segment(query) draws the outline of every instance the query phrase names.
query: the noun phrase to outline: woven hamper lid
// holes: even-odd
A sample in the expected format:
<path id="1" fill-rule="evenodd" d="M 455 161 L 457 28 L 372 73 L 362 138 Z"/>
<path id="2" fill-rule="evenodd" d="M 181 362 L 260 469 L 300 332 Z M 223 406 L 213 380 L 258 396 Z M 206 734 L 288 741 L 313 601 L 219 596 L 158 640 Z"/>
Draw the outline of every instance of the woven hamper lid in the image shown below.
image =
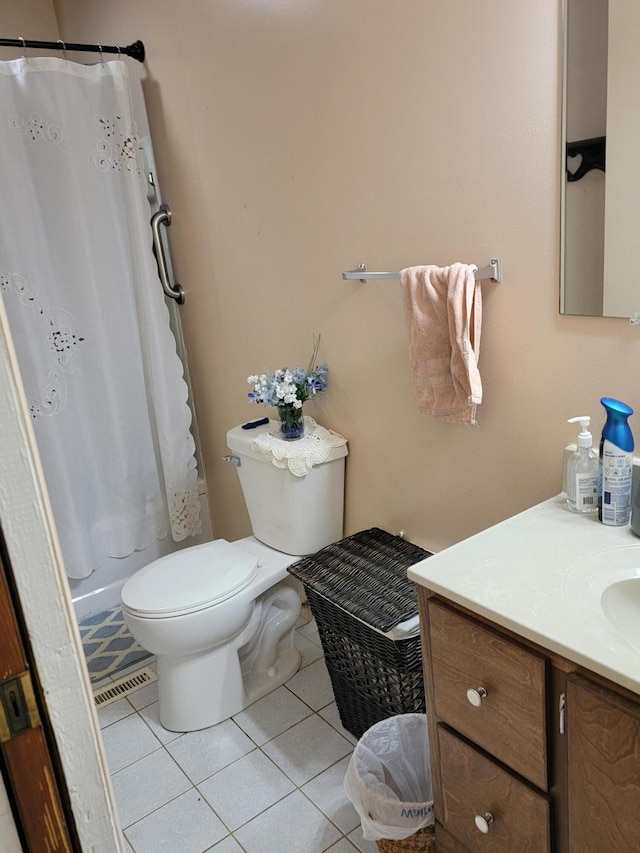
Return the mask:
<path id="1" fill-rule="evenodd" d="M 407 576 L 408 567 L 428 557 L 431 553 L 403 539 L 378 528 L 371 528 L 343 539 L 324 548 L 312 555 L 305 557 L 288 567 L 288 571 L 306 586 L 359 619 L 384 633 L 417 614 L 416 586 Z"/>

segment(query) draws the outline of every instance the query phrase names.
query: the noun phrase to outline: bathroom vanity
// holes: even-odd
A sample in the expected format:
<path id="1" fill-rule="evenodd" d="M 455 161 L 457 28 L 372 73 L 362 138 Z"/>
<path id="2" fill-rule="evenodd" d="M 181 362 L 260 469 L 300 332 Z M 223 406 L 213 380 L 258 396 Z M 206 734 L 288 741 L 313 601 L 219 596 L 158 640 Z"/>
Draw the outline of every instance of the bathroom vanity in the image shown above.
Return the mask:
<path id="1" fill-rule="evenodd" d="M 627 528 L 605 527 L 594 518 L 572 514 L 561 496 L 545 502 L 409 568 L 409 576 L 418 584 L 434 789 L 437 853 L 638 853 L 640 841 L 640 540 Z"/>

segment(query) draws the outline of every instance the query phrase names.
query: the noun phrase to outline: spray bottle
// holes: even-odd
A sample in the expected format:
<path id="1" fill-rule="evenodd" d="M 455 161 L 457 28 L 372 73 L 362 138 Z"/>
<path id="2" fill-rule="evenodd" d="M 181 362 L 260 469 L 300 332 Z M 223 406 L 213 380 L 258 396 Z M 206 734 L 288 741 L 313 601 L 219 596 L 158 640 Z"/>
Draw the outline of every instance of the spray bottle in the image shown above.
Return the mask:
<path id="1" fill-rule="evenodd" d="M 600 444 L 599 460 L 598 507 L 598 519 L 608 525 L 621 526 L 627 524 L 630 519 L 634 442 L 632 433 L 626 419 L 633 414 L 633 409 L 624 403 L 613 398 L 603 397 L 601 402 L 605 409 L 607 417 Z"/>
<path id="2" fill-rule="evenodd" d="M 571 511 L 579 513 L 592 513 L 598 510 L 598 494 L 599 460 L 592 452 L 592 436 L 588 429 L 590 424 L 590 416 L 580 416 L 569 419 L 569 423 L 579 422 L 582 427 L 577 439 L 577 449 L 568 459 L 566 488 L 567 494 L 567 502 Z"/>

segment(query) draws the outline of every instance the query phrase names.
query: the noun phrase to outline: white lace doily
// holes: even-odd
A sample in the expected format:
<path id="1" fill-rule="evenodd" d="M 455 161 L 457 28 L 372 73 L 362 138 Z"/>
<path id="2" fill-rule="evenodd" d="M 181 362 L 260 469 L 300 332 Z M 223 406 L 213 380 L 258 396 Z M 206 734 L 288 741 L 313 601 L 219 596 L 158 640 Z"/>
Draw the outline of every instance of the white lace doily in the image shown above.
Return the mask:
<path id="1" fill-rule="evenodd" d="M 287 468 L 295 477 L 304 477 L 314 465 L 320 464 L 326 461 L 332 449 L 346 444 L 347 440 L 342 436 L 317 424 L 313 418 L 305 415 L 303 419 L 304 423 L 304 437 L 297 440 L 290 441 L 282 440 L 276 432 L 266 432 L 259 435 L 252 443 L 252 448 L 261 452 L 278 468 Z"/>

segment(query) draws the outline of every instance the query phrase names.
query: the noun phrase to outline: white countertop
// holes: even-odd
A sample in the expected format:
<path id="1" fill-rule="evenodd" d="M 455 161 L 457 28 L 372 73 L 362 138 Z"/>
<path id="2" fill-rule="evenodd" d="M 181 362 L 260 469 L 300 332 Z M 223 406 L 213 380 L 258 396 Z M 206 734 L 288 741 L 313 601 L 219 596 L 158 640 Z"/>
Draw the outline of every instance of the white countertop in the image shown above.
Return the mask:
<path id="1" fill-rule="evenodd" d="M 640 540 L 628 527 L 611 527 L 598 522 L 597 515 L 576 515 L 568 509 L 564 494 L 531 508 L 410 567 L 408 574 L 413 581 L 522 636 L 635 692 L 640 695 L 640 651 L 615 628 L 603 612 L 600 603 L 601 592 L 612 582 L 640 575 Z"/>

